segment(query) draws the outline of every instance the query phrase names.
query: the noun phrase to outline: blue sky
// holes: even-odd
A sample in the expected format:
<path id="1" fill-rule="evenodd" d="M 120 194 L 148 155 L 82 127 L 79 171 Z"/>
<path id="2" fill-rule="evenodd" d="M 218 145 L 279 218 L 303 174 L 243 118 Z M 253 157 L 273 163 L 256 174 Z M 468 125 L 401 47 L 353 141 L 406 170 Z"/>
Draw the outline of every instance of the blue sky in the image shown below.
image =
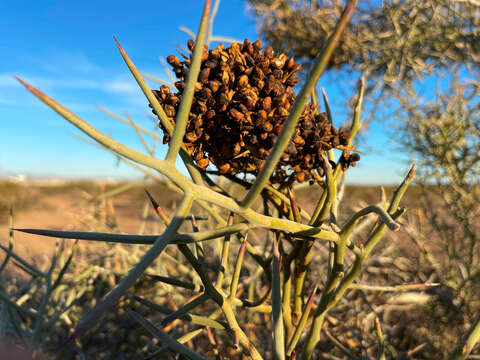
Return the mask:
<path id="1" fill-rule="evenodd" d="M 15 74 L 55 99 L 102 131 L 132 147 L 142 150 L 142 146 L 132 129 L 99 111 L 96 104 L 123 116 L 128 114 L 142 126 L 154 130 L 154 125 L 146 100 L 123 62 L 111 36 L 116 36 L 139 70 L 162 79 L 168 78 L 158 58 L 174 53 L 177 47 L 185 44 L 189 37 L 178 28 L 184 26 L 196 32 L 203 4 L 200 0 L 166 1 L 142 1 L 137 4 L 120 0 L 104 1 L 2 0 L 0 51 L 3 55 L 0 61 L 0 177 L 19 174 L 40 177 L 95 178 L 111 177 L 136 178 L 139 174 L 125 165 L 119 165 L 113 156 L 71 136 L 80 132 L 36 99 L 11 77 Z M 369 131 L 369 143 L 357 167 L 349 172 L 349 183 L 388 184 L 399 182 L 407 166 L 405 154 L 394 154 L 390 135 L 382 125 L 374 124 Z M 214 26 L 214 34 L 240 39 L 247 38 L 254 39 L 258 38 L 253 17 L 246 11 L 244 0 L 222 0 Z M 331 101 L 336 125 L 340 125 L 344 112 L 335 108 L 346 100 L 335 84 L 335 74 L 330 74 L 320 79 L 319 86 L 325 87 Z M 346 89 L 352 89 L 357 79 L 348 77 L 342 85 Z M 157 156 L 164 156 L 166 147 L 158 145 Z M 151 82 L 152 89 L 160 86 Z"/>

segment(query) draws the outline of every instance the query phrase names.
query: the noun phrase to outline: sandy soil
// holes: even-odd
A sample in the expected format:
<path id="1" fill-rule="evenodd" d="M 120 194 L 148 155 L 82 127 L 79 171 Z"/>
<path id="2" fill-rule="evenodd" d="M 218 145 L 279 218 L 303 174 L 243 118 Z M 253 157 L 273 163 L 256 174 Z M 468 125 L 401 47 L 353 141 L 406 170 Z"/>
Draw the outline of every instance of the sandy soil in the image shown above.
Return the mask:
<path id="1" fill-rule="evenodd" d="M 95 197 L 119 185 L 107 185 L 91 182 L 80 182 L 49 186 L 29 185 L 15 186 L 0 182 L 0 206 L 3 205 L 4 212 L 0 212 L 0 244 L 7 245 L 9 230 L 8 219 L 8 213 L 5 209 L 14 203 L 14 228 L 30 228 L 60 230 L 93 231 L 105 232 L 138 233 L 142 220 L 142 215 L 146 200 L 144 189 L 148 189 L 166 211 L 170 213 L 169 209 L 175 208 L 180 197 L 170 190 L 148 184 L 141 185 L 112 197 L 108 201 L 94 202 Z M 29 259 L 47 261 L 45 256 L 51 255 L 55 247 L 56 239 L 17 232 L 14 232 L 15 243 L 14 248 L 17 253 Z M 379 187 L 349 187 L 346 192 L 344 199 L 352 210 L 358 210 L 358 206 L 377 202 L 379 197 Z M 312 190 L 316 193 L 317 189 L 308 189 L 297 192 L 297 201 L 306 211 L 311 212 L 315 205 L 312 201 Z M 149 208 L 146 223 L 146 232 L 153 233 L 159 233 L 163 227 L 149 204 Z M 84 241 L 79 246 L 93 246 L 92 243 Z M 0 262 L 5 255 L 0 251 Z M 393 189 L 386 189 L 390 196 Z M 67 244 L 72 242 L 67 239 Z"/>
<path id="2" fill-rule="evenodd" d="M 137 233 L 142 220 L 142 212 L 145 202 L 140 200 L 128 193 L 119 195 L 108 201 L 95 205 L 92 194 L 80 189 L 73 187 L 69 189 L 49 189 L 45 191 L 33 191 L 29 189 L 30 204 L 26 208 L 14 209 L 14 215 L 13 228 L 30 228 L 60 230 L 93 231 L 131 233 Z M 14 231 L 14 249 L 19 255 L 42 262 L 47 260 L 46 256 L 53 254 L 57 239 L 33 235 Z M 0 243 L 5 246 L 8 242 L 9 233 L 8 214 L 3 214 L 4 219 L 0 219 Z M 159 230 L 160 225 L 150 209 L 146 224 L 147 230 L 152 231 Z M 81 246 L 92 246 L 86 242 L 81 242 Z M 4 256 L 3 252 L 0 256 L 0 262 Z M 74 241 L 67 240 L 67 244 Z"/>

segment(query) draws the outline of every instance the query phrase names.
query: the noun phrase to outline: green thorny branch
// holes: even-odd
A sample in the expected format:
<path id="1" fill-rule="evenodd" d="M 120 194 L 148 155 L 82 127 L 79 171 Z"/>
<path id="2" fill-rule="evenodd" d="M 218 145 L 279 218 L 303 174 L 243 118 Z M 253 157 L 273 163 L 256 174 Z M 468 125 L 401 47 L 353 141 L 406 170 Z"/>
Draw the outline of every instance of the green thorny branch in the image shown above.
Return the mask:
<path id="1" fill-rule="evenodd" d="M 160 325 L 166 325 L 179 318 L 186 321 L 195 321 L 198 326 L 208 324 L 232 334 L 235 345 L 239 344 L 249 359 L 262 359 L 260 353 L 239 324 L 237 308 L 271 314 L 275 357 L 279 359 L 290 358 L 303 331 L 311 323 L 302 357 L 309 360 L 319 339 L 325 313 L 336 304 L 360 273 L 364 261 L 388 228 L 395 231 L 400 226 L 395 221 L 404 211 L 398 208 L 401 197 L 414 176 L 414 166 L 395 193 L 388 209 L 372 205 L 356 214 L 341 227 L 336 224 L 336 208 L 337 188 L 344 172 L 340 164 L 333 169 L 325 158 L 323 170 L 326 176 L 324 190 L 313 213 L 309 215 L 296 204 L 293 191 L 286 195 L 269 185 L 269 179 L 293 133 L 308 99 L 311 95 L 356 6 L 356 1 L 350 1 L 324 48 L 317 57 L 315 64 L 293 107 L 265 164 L 243 200 L 238 201 L 214 184 L 210 187 L 204 184 L 203 179 L 211 181 L 194 163 L 185 150 L 182 141 L 189 114 L 201 57 L 209 22 L 213 22 L 213 15 L 209 16 L 211 3 L 207 0 L 203 11 L 184 94 L 174 126 L 126 53 L 117 42 L 122 57 L 165 128 L 173 136 L 166 160 L 161 160 L 128 147 L 107 136 L 49 97 L 30 85 L 18 79 L 32 93 L 71 123 L 100 144 L 126 161 L 157 171 L 183 192 L 183 199 L 171 220 L 162 213 L 162 220 L 168 225 L 160 236 L 150 236 L 51 231 L 29 229 L 24 231 L 47 236 L 151 245 L 141 259 L 92 311 L 83 317 L 69 340 L 79 337 L 93 325 L 103 313 L 111 309 L 128 291 L 169 244 L 176 244 L 201 281 L 201 286 L 163 277 L 156 278 L 177 287 L 197 289 L 200 293 L 175 311 L 169 311 Z M 316 240 L 329 241 L 332 245 L 332 264 L 318 307 L 314 307 L 317 286 L 304 305 L 305 287 L 311 248 Z M 266 273 L 270 290 L 258 301 L 240 299 L 240 277 L 247 253 L 258 265 L 258 271 Z M 205 208 L 220 227 L 202 231 L 195 225 L 192 233 L 179 234 L 179 228 L 189 215 L 194 201 Z M 171 349 L 193 359 L 201 359 L 178 341 L 136 313 L 130 312 L 133 318 Z M 265 257 L 247 241 L 247 236 L 241 234 L 255 228 L 264 228 L 276 234 L 272 257 Z M 361 217 L 372 212 L 378 213 L 379 219 L 365 244 L 357 246 L 351 242 L 350 235 Z M 216 282 L 212 280 L 199 242 L 220 238 L 217 245 L 221 265 Z M 252 208 L 259 194 L 267 194 L 265 200 L 286 208 L 287 218 L 258 212 Z M 350 131 L 349 148 L 360 125 L 360 115 L 364 84 L 363 78 Z M 189 313 L 206 301 L 213 301 L 220 309 L 209 316 L 200 316 Z M 242 241 L 233 268 L 229 268 L 230 259 L 230 235 L 237 235 Z M 187 178 L 175 168 L 174 161 L 178 152 L 185 163 L 193 181 Z M 352 250 L 357 259 L 348 271 L 343 267 L 346 249 Z M 284 244 L 288 240 L 293 246 L 291 252 L 286 255 Z M 219 212 L 220 208 L 230 214 L 228 220 Z M 225 323 L 214 320 L 223 313 Z M 243 221 L 233 224 L 233 216 Z M 192 252 L 189 243 L 199 247 Z M 186 339 L 201 333 L 196 330 Z M 302 218 L 309 219 L 308 225 L 301 222 Z M 155 305 L 147 300 L 142 300 L 144 304 Z M 291 273 L 290 266 L 295 266 L 295 272 Z M 151 199 L 158 213 L 158 205 Z M 230 282 L 226 289 L 224 281 Z"/>

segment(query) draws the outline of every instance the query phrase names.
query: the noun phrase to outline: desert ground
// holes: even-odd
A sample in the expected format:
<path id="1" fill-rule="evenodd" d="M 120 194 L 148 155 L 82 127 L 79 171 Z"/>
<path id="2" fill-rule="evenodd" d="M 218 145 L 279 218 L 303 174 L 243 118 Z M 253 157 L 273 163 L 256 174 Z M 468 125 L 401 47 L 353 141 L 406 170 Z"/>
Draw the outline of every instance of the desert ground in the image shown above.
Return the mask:
<path id="1" fill-rule="evenodd" d="M 0 182 L 0 243 L 4 245 L 8 242 L 9 232 L 9 219 L 10 207 L 13 211 L 13 228 L 28 228 L 59 230 L 98 231 L 95 227 L 102 221 L 101 216 L 108 217 L 105 222 L 110 223 L 110 228 L 103 228 L 103 232 L 136 233 L 145 225 L 144 231 L 160 230 L 158 220 L 151 208 L 145 218 L 143 214 L 147 198 L 143 190 L 149 190 L 167 213 L 173 209 L 180 197 L 174 190 L 150 183 L 135 184 L 129 189 L 106 200 L 95 200 L 100 196 L 111 190 L 126 186 L 126 182 L 78 181 L 37 181 L 15 182 L 5 180 Z M 31 259 L 51 254 L 55 247 L 55 239 L 36 236 L 18 232 L 14 232 L 15 250 Z M 348 212 L 363 205 L 378 203 L 380 196 L 380 186 L 347 186 L 343 200 L 348 203 Z M 310 212 L 315 204 L 310 189 L 304 187 L 297 192 L 298 203 Z M 418 206 L 416 194 L 418 190 L 411 188 L 405 197 L 403 203 L 410 210 Z M 393 187 L 385 187 L 387 194 L 391 194 Z"/>
<path id="2" fill-rule="evenodd" d="M 0 243 L 5 247 L 9 242 L 10 225 L 17 229 L 34 228 L 41 229 L 109 232 L 132 234 L 160 234 L 164 227 L 152 209 L 145 192 L 149 191 L 168 215 L 172 214 L 181 198 L 179 194 L 165 185 L 148 182 L 127 183 L 123 182 L 75 181 L 55 183 L 49 182 L 16 182 L 2 181 L 0 185 Z M 344 302 L 329 314 L 327 332 L 337 333 L 353 352 L 376 352 L 374 332 L 365 333 L 365 326 L 371 327 L 376 314 L 381 314 L 382 324 L 392 342 L 389 351 L 412 355 L 404 358 L 432 359 L 432 352 L 441 351 L 446 354 L 457 341 L 459 331 L 464 332 L 463 319 L 457 312 L 451 310 L 452 303 L 448 288 L 442 285 L 438 292 L 411 292 L 397 295 L 393 292 L 370 292 L 351 290 Z M 420 212 L 420 189 L 412 186 L 400 204 L 407 209 L 407 215 L 400 220 L 402 227 L 398 232 L 387 232 L 384 240 L 375 255 L 368 262 L 360 280 L 364 284 L 384 286 L 429 282 L 433 273 L 431 267 L 419 262 L 419 249 L 406 230 L 408 222 Z M 41 268 L 46 269 L 58 240 L 14 231 L 14 252 Z M 343 223 L 351 214 L 368 205 L 379 203 L 381 196 L 381 186 L 346 186 L 340 209 L 339 223 Z M 296 198 L 299 205 L 310 213 L 314 207 L 319 187 L 302 187 L 296 191 Z M 314 276 L 322 277 L 321 271 L 325 249 L 319 246 L 313 256 Z M 79 247 L 91 253 L 105 251 L 105 245 L 80 240 Z M 127 334 L 125 338 L 120 335 L 106 352 L 105 358 L 118 358 L 118 353 L 110 351 L 129 341 Z M 98 338 L 86 338 L 86 349 L 98 349 L 97 340 L 109 332 L 108 327 L 95 333 Z M 9 264 L 10 270 L 7 274 L 20 279 L 26 274 Z M 322 347 L 328 349 L 333 346 L 330 338 L 324 338 Z M 98 295 L 99 296 L 121 278 L 116 276 Z M 390 199 L 395 187 L 385 187 L 386 198 Z M 125 187 L 129 189 L 112 196 L 104 197 L 112 192 Z M 191 224 L 187 221 L 180 231 L 192 231 Z M 193 207 L 192 214 L 204 216 L 199 208 Z M 139 346 L 135 338 L 129 351 Z M 13 208 L 13 225 L 10 224 L 10 212 Z M 251 336 L 257 336 L 253 328 L 248 330 Z M 65 240 L 67 247 L 73 244 L 73 240 Z M 178 270 L 170 267 L 168 271 L 173 274 Z M 241 198 L 240 189 L 232 189 Z M 203 221 L 199 226 L 204 228 L 209 225 Z M 134 326 L 127 317 L 129 327 Z M 141 341 L 148 344 L 147 337 Z M 2 251 L 0 262 L 5 257 Z"/>

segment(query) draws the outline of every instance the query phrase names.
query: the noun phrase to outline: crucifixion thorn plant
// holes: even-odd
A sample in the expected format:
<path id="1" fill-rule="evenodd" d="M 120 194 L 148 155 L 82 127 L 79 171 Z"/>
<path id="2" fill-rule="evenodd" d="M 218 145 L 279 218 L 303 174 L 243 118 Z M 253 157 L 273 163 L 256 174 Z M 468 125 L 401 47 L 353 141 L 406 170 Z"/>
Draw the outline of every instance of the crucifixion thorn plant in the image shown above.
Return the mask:
<path id="1" fill-rule="evenodd" d="M 352 143 L 359 127 L 364 87 L 363 78 L 359 83 L 359 93 L 351 126 L 347 129 L 336 130 L 332 125 L 330 107 L 325 114 L 307 102 L 313 91 L 355 9 L 356 1 L 349 1 L 336 27 L 314 65 L 298 95 L 292 89 L 298 80 L 295 75 L 299 68 L 294 61 L 268 47 L 263 50 L 261 41 L 237 43 L 208 50 L 205 45 L 208 25 L 214 19 L 206 0 L 196 40 L 187 42 L 190 53 L 181 60 L 171 55 L 167 59 L 178 79 L 176 93 L 165 87 L 151 91 L 122 47 L 117 43 L 122 56 L 159 120 L 164 142 L 170 144 L 165 160 L 142 153 L 112 139 L 34 87 L 18 79 L 27 89 L 80 130 L 121 158 L 158 172 L 183 193 L 183 200 L 170 218 L 147 190 L 147 196 L 166 228 L 161 235 L 127 235 L 24 229 L 29 233 L 66 238 L 150 245 L 141 259 L 95 307 L 83 317 L 68 340 L 80 338 L 107 312 L 111 312 L 117 302 L 126 295 L 147 307 L 166 315 L 156 325 L 135 311 L 128 311 L 130 315 L 164 346 L 156 351 L 173 351 L 191 359 L 205 359 L 199 352 L 183 344 L 203 334 L 221 355 L 229 351 L 243 353 L 247 358 L 256 360 L 264 358 L 291 359 L 298 354 L 303 360 L 312 358 L 326 314 L 348 290 L 361 272 L 363 262 L 388 229 L 398 231 L 399 203 L 415 172 L 413 167 L 395 193 L 388 209 L 372 205 L 355 214 L 341 226 L 336 223 L 338 206 L 337 189 L 346 170 L 361 158 Z M 142 276 L 174 288 L 175 295 L 193 291 L 194 295 L 182 296 L 182 305 L 172 309 L 135 295 L 128 293 Z M 198 283 L 150 273 L 147 269 L 159 260 L 167 247 L 177 249 L 194 274 Z M 316 242 L 330 242 L 332 260 L 324 270 L 327 277 L 318 305 L 314 306 L 320 282 L 311 287 L 312 250 Z M 301 208 L 295 199 L 294 184 L 309 181 L 318 184 L 322 192 L 312 215 Z M 378 215 L 378 220 L 364 244 L 355 244 L 350 237 L 360 218 L 371 213 Z M 246 195 L 239 200 L 208 176 L 212 168 L 220 175 L 244 187 Z M 177 339 L 167 332 L 179 322 L 188 324 L 190 331 Z M 209 229 L 196 219 L 197 203 L 208 213 Z M 186 165 L 190 179 L 174 167 L 178 153 Z M 186 218 L 191 218 L 193 232 L 179 232 Z M 351 251 L 356 260 L 350 267 L 345 264 L 345 253 Z M 272 337 L 273 348 L 263 348 L 269 342 L 256 336 Z M 252 323 L 262 323 L 262 331 L 252 332 Z M 332 149 L 339 149 L 341 154 L 336 162 Z M 263 201 L 263 211 L 257 208 L 259 196 Z M 259 238 L 264 232 L 268 234 L 263 241 Z"/>

